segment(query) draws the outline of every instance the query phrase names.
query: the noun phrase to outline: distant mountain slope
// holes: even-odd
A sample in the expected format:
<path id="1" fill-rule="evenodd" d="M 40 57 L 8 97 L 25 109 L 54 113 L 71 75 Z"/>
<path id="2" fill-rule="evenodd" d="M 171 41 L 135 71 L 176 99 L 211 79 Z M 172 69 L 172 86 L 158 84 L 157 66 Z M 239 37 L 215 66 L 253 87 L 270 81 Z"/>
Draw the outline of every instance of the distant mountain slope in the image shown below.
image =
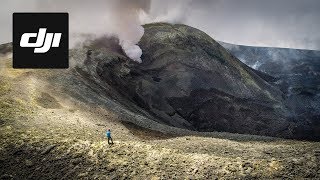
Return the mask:
<path id="1" fill-rule="evenodd" d="M 274 84 L 277 86 L 283 91 L 286 96 L 286 104 L 291 111 L 291 117 L 292 121 L 299 121 L 302 123 L 306 123 L 315 126 L 319 126 L 320 122 L 320 51 L 279 48 L 255 47 L 236 45 L 220 42 L 218 42 L 222 45 L 230 52 L 246 64 L 255 69 L 264 72 L 277 78 L 279 80 Z M 320 132 L 319 127 L 316 131 Z"/>
<path id="2" fill-rule="evenodd" d="M 222 42 L 218 42 L 239 59 L 246 64 L 251 67 L 260 71 L 265 72 L 273 76 L 279 76 L 290 73 L 293 74 L 300 74 L 307 73 L 311 75 L 319 75 L 320 69 L 320 51 L 308 50 L 294 49 L 282 48 L 260 47 L 245 46 L 241 45 L 236 45 Z"/>

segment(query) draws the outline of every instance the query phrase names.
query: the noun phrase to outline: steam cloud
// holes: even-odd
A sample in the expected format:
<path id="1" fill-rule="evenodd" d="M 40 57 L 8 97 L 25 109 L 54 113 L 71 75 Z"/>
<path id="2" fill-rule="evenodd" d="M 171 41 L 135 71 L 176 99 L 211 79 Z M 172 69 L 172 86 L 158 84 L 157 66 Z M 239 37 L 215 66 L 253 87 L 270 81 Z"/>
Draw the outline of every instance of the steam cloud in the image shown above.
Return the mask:
<path id="1" fill-rule="evenodd" d="M 40 0 L 37 3 L 37 9 L 48 11 L 65 11 L 69 12 L 70 20 L 71 42 L 72 45 L 76 45 L 80 43 L 85 39 L 89 37 L 93 38 L 97 38 L 104 35 L 115 36 L 119 38 L 119 43 L 126 54 L 129 58 L 137 62 L 142 63 L 141 59 L 142 51 L 139 46 L 136 45 L 144 34 L 144 30 L 141 24 L 139 17 L 140 12 L 148 11 L 150 2 L 149 0 L 97 0 L 93 1 L 87 0 L 75 0 L 71 1 L 59 0 Z"/>
<path id="2" fill-rule="evenodd" d="M 20 11 L 24 12 L 28 11 L 33 12 L 68 12 L 70 20 L 70 43 L 71 47 L 81 45 L 87 39 L 94 39 L 104 36 L 117 37 L 119 40 L 119 44 L 127 56 L 134 61 L 141 63 L 141 59 L 142 51 L 137 44 L 143 35 L 144 31 L 142 24 L 153 22 L 165 22 L 176 23 L 183 22 L 186 16 L 185 14 L 187 7 L 191 0 L 176 2 L 172 3 L 169 1 L 165 2 L 168 6 L 159 11 L 158 6 L 162 6 L 161 1 L 141 0 L 97 0 L 93 1 L 89 0 L 28 0 L 28 2 L 21 0 L 6 0 L 1 4 L 6 4 L 11 10 L 1 12 L 6 15 L 16 11 Z M 6 23 L 6 24 L 10 24 L 10 19 L 8 18 Z"/>
<path id="3" fill-rule="evenodd" d="M 0 17 L 1 24 L 6 25 L 6 26 L 0 28 L 0 32 L 11 32 L 11 13 L 16 12 L 68 12 L 70 20 L 70 44 L 72 48 L 82 43 L 87 39 L 92 39 L 104 36 L 117 37 L 122 48 L 128 57 L 137 62 L 141 62 L 142 50 L 136 45 L 144 34 L 144 30 L 139 17 L 140 12 L 147 12 L 150 7 L 150 0 L 69 0 L 4 0 L 3 4 L 5 8 L 0 8 L 0 14 L 7 18 Z M 8 37 L 6 41 L 10 41 Z"/>

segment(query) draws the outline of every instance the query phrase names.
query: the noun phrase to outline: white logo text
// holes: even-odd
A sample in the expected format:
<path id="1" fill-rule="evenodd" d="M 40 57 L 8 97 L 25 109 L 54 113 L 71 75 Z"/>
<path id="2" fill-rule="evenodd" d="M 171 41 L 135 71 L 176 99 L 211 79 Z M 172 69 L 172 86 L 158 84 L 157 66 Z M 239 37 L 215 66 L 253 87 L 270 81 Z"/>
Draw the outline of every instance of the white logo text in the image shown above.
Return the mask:
<path id="1" fill-rule="evenodd" d="M 63 33 L 46 33 L 47 29 L 48 28 L 40 28 L 38 33 L 24 33 L 21 38 L 20 45 L 22 47 L 30 47 L 35 48 L 34 51 L 34 53 L 45 53 L 49 51 L 51 47 L 59 47 L 60 41 L 62 34 Z M 35 43 L 31 43 L 29 42 L 30 38 L 37 38 L 36 42 Z"/>

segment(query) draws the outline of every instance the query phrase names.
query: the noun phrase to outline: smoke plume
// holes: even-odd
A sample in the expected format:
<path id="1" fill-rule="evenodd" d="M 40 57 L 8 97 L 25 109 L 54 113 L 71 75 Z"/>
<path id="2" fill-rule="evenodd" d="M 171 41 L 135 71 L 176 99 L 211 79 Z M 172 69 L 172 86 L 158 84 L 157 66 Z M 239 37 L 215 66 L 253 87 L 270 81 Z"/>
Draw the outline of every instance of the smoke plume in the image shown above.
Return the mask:
<path id="1" fill-rule="evenodd" d="M 119 38 L 119 42 L 123 50 L 130 59 L 140 63 L 141 61 L 142 50 L 136 45 L 143 35 L 144 31 L 139 18 L 140 12 L 148 11 L 150 2 L 147 0 L 97 0 L 93 1 L 87 0 L 71 0 L 67 1 L 63 0 L 38 0 L 36 7 L 37 10 L 52 11 L 64 11 L 69 12 L 70 19 L 71 45 L 74 46 L 83 42 L 87 38 L 98 38 L 106 35 L 111 36 L 115 36 Z"/>

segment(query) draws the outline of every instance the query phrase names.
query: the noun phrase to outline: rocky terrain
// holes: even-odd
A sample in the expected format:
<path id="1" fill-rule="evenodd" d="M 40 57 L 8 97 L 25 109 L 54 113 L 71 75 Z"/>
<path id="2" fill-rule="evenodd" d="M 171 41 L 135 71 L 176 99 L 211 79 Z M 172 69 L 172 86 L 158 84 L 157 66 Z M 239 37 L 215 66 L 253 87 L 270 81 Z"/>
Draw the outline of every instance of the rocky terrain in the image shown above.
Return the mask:
<path id="1" fill-rule="evenodd" d="M 243 179 L 298 178 L 320 178 L 320 142 L 288 140 L 271 137 L 212 131 L 217 130 L 243 133 L 268 134 L 264 128 L 268 129 L 276 136 L 293 137 L 287 130 L 275 130 L 269 125 L 274 122 L 274 128 L 278 128 L 277 124 L 288 123 L 286 119 L 275 120 L 283 113 L 281 91 L 268 82 L 271 77 L 251 69 L 236 59 L 213 40 L 200 31 L 183 25 L 153 24 L 145 26 L 146 33 L 140 43 L 144 53 L 143 62 L 140 66 L 127 58 L 113 41 L 94 41 L 84 47 L 71 50 L 70 55 L 71 66 L 68 70 L 12 69 L 11 44 L 0 45 L 0 179 L 158 179 L 196 179 L 239 178 Z M 246 111 L 248 118 L 252 112 L 258 112 L 251 117 L 261 117 L 261 121 L 271 118 L 263 127 L 252 130 L 245 125 L 250 122 L 252 127 L 257 127 L 260 122 L 243 118 Z M 104 133 L 109 127 L 112 131 L 115 145 L 108 145 Z M 205 122 L 213 109 L 216 115 L 213 122 Z M 206 77 L 207 73 L 221 78 L 221 82 Z M 214 109 L 221 105 L 228 106 L 228 113 L 223 109 Z M 198 64 L 187 57 L 193 56 L 199 58 Z M 232 111 L 231 106 L 235 106 L 229 118 L 224 116 Z M 194 113 L 193 118 L 188 118 L 187 112 Z M 185 62 L 178 58 L 185 53 Z M 191 120 L 196 119 L 202 123 L 197 124 Z M 245 127 L 238 130 L 231 126 Z M 179 45 L 175 44 L 177 39 L 181 41 Z M 198 53 L 207 49 L 208 53 Z M 239 124 L 231 121 L 233 117 Z M 219 117 L 227 119 L 222 121 Z M 224 127 L 224 122 L 229 125 Z M 228 127 L 232 129 L 222 129 Z"/>
<path id="2" fill-rule="evenodd" d="M 285 94 L 285 103 L 289 110 L 288 120 L 289 119 L 300 124 L 310 124 L 307 126 L 319 127 L 320 119 L 320 51 L 295 49 L 277 48 L 255 47 L 235 45 L 222 42 L 218 42 L 222 45 L 243 62 L 256 70 L 261 71 L 274 77 L 273 85 L 279 88 Z M 320 130 L 318 127 L 317 130 L 318 134 L 314 134 L 315 139 L 318 139 Z"/>

